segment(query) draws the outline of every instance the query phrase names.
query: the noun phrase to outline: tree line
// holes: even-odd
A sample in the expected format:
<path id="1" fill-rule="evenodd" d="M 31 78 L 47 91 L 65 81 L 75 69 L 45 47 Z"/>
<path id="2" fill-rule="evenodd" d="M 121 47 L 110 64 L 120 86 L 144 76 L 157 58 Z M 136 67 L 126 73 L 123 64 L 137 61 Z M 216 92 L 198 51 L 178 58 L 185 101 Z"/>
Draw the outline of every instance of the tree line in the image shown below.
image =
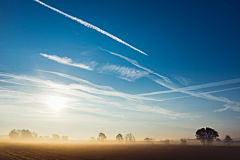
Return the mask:
<path id="1" fill-rule="evenodd" d="M 32 132 L 28 130 L 22 129 L 24 130 L 17 130 L 13 129 L 9 134 L 9 138 L 15 140 L 19 139 L 24 140 L 32 140 L 36 139 L 43 140 L 65 140 L 63 141 L 69 140 L 68 136 L 63 136 L 60 138 L 61 137 L 57 134 L 53 134 L 52 137 L 46 136 L 37 136 L 39 135 L 35 132 Z M 218 132 L 213 129 L 214 128 L 207 127 L 206 128 L 202 128 L 197 130 L 195 134 L 197 140 L 198 140 L 205 146 L 210 146 L 214 141 L 216 142 L 220 142 L 223 140 L 221 140 L 218 138 L 219 136 Z M 132 135 L 134 134 L 129 133 L 124 136 L 123 135 L 119 133 L 118 135 L 117 133 L 116 140 L 118 142 L 124 142 L 122 141 L 131 142 L 135 142 L 136 138 Z M 96 137 L 90 137 L 90 140 L 93 141 L 103 141 L 107 140 L 107 136 L 104 133 L 100 132 L 97 139 L 94 138 Z M 234 142 L 233 141 L 232 138 L 228 135 L 227 134 L 223 141 L 228 145 L 229 145 Z M 147 137 L 143 139 L 146 142 L 151 142 L 156 141 L 154 140 L 156 139 Z M 183 146 L 187 144 L 187 139 L 183 138 L 179 140 Z M 163 143 L 168 144 L 170 143 L 170 140 L 164 140 Z"/>
<path id="2" fill-rule="evenodd" d="M 61 137 L 57 134 L 53 134 L 52 137 L 46 136 L 38 136 L 38 135 L 36 132 L 32 132 L 28 130 L 22 129 L 23 130 L 18 130 L 15 129 L 11 130 L 9 134 L 9 138 L 13 140 L 37 140 L 35 139 L 44 140 L 67 140 L 69 139 L 68 136 L 63 136 L 60 138 Z"/>

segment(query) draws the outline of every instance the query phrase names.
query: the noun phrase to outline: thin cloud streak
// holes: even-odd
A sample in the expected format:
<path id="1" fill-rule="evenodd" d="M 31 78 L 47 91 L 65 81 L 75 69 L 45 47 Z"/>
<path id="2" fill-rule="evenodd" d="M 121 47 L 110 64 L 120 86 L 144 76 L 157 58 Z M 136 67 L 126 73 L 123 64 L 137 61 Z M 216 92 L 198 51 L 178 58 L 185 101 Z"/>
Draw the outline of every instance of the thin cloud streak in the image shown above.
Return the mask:
<path id="1" fill-rule="evenodd" d="M 169 78 L 166 77 L 154 72 L 151 70 L 142 66 L 135 60 L 133 60 L 129 58 L 113 52 L 100 48 L 102 50 L 107 52 L 111 54 L 119 57 L 123 59 L 124 59 L 129 62 L 135 66 L 144 70 L 161 78 L 168 83 L 172 83 Z M 163 84 L 164 86 L 164 83 Z"/>
<path id="2" fill-rule="evenodd" d="M 182 84 L 182 85 L 187 86 L 190 84 L 191 80 L 190 79 L 178 76 L 173 76 L 176 80 Z"/>
<path id="3" fill-rule="evenodd" d="M 114 90 L 112 87 L 108 86 L 102 86 L 94 84 L 86 80 L 81 79 L 73 76 L 58 72 L 54 72 L 41 70 L 36 70 L 38 71 L 48 73 L 54 74 L 59 76 L 67 78 L 77 82 L 90 85 L 97 88 L 108 90 Z"/>
<path id="4" fill-rule="evenodd" d="M 93 61 L 87 64 L 79 63 L 73 63 L 71 58 L 65 57 L 62 58 L 55 55 L 49 55 L 42 53 L 40 53 L 40 55 L 49 59 L 57 62 L 63 64 L 71 66 L 80 68 L 88 70 L 93 71 L 94 68 L 97 63 Z"/>
<path id="5" fill-rule="evenodd" d="M 207 92 L 199 93 L 200 94 L 205 95 L 203 94 L 215 93 L 227 91 L 233 90 L 240 89 L 240 87 L 234 87 L 236 88 L 231 88 L 220 90 Z M 187 96 L 175 97 L 172 98 L 162 99 L 162 101 L 171 100 L 175 99 L 179 99 L 183 98 L 194 97 L 191 95 Z"/>
<path id="6" fill-rule="evenodd" d="M 223 97 L 218 97 L 212 96 L 212 95 L 207 93 L 203 94 L 196 92 L 184 90 L 177 90 L 182 93 L 188 94 L 195 97 L 202 98 L 210 100 L 212 100 L 226 103 L 226 104 L 222 106 L 225 106 L 225 108 L 213 111 L 215 112 L 219 112 L 224 111 L 228 109 L 232 109 L 233 111 L 240 112 L 240 103 L 238 102 L 232 101 L 227 98 Z M 158 82 L 158 80 L 154 79 L 153 82 L 154 80 L 157 84 Z M 175 88 L 171 87 L 167 87 L 174 90 L 175 90 Z M 159 84 L 161 84 L 160 82 Z"/>
<path id="7" fill-rule="evenodd" d="M 29 82 L 33 83 L 32 87 L 33 86 L 37 87 L 50 89 L 55 91 L 58 92 L 71 95 L 77 97 L 79 97 L 89 99 L 103 99 L 103 98 L 96 96 L 83 92 L 75 90 L 70 89 L 68 86 L 69 85 L 66 85 L 55 83 L 49 80 L 43 80 L 36 78 L 28 76 L 22 75 L 16 75 L 4 73 L 0 73 L 0 76 L 13 78 L 13 80 L 6 80 L 5 78 L 5 82 L 13 83 L 16 81 L 14 81 L 15 79 L 18 83 L 19 84 L 27 86 L 29 85 Z M 22 83 L 20 82 L 23 81 Z M 30 85 L 31 87 L 31 84 Z"/>
<path id="8" fill-rule="evenodd" d="M 64 77 L 75 81 L 81 83 L 79 84 L 71 84 L 68 86 L 72 89 L 76 89 L 93 94 L 94 94 L 119 97 L 132 100 L 140 100 L 157 101 L 163 101 L 161 100 L 155 99 L 143 97 L 141 96 L 128 94 L 117 91 L 111 87 L 109 86 L 101 86 L 94 84 L 90 82 L 76 77 L 61 73 L 57 72 L 53 72 L 47 71 L 37 70 L 37 71 L 49 73 L 57 75 L 61 77 Z"/>
<path id="9" fill-rule="evenodd" d="M 124 79 L 128 81 L 133 81 L 140 78 L 144 77 L 150 73 L 145 71 L 134 69 L 136 68 L 131 68 L 123 66 L 123 67 L 115 65 L 110 65 L 108 64 L 98 69 L 100 72 L 101 73 L 115 73 L 120 74 L 119 78 Z"/>
<path id="10" fill-rule="evenodd" d="M 14 78 L 9 80 L 6 79 L 2 82 L 15 84 L 20 85 L 31 86 L 43 88 L 48 88 L 55 91 L 74 96 L 90 99 L 97 99 L 99 100 L 104 98 L 95 95 L 95 94 L 100 95 L 102 95 L 114 97 L 118 97 L 131 100 L 141 100 L 158 101 L 162 101 L 156 99 L 148 98 L 135 95 L 132 95 L 124 93 L 114 90 L 110 90 L 100 89 L 89 86 L 77 84 L 71 84 L 67 85 L 51 82 L 53 81 L 47 80 L 43 80 L 36 78 L 28 76 L 22 75 L 16 75 L 4 73 L 0 73 L 0 76 Z M 66 75 L 62 76 L 66 78 Z M 25 82 L 21 82 L 21 80 L 23 81 Z M 61 74 L 58 75 L 61 76 Z"/>
<path id="11" fill-rule="evenodd" d="M 233 79 L 224 81 L 216 82 L 204 84 L 192 86 L 181 88 L 176 88 L 172 90 L 164 91 L 153 92 L 149 93 L 139 94 L 137 95 L 146 96 L 151 95 L 162 94 L 169 93 L 178 92 L 190 90 L 195 90 L 200 89 L 213 87 L 225 85 L 231 84 L 240 83 L 240 78 L 236 78 L 238 79 Z"/>
<path id="12" fill-rule="evenodd" d="M 160 91 L 160 93 L 166 93 L 179 92 L 183 93 L 188 94 L 195 97 L 202 98 L 210 100 L 218 101 L 226 103 L 226 104 L 222 106 L 225 106 L 225 108 L 213 111 L 216 112 L 218 112 L 228 110 L 226 109 L 231 109 L 234 111 L 240 111 L 240 103 L 238 102 L 232 101 L 224 97 L 216 97 L 206 93 L 205 94 L 201 94 L 197 92 L 189 91 L 190 90 L 194 90 L 199 89 L 203 87 L 204 88 L 215 86 L 230 84 L 235 83 L 239 83 L 240 81 L 240 79 L 235 79 L 226 81 L 211 83 L 204 85 L 198 85 L 194 87 L 186 87 L 182 89 L 177 87 L 174 83 L 168 83 L 172 81 L 168 80 L 170 81 L 166 81 L 169 79 L 167 77 L 163 78 L 162 76 L 157 73 L 153 72 L 153 74 L 157 75 L 159 78 L 159 75 L 162 79 L 157 78 L 148 76 L 148 78 L 157 83 L 168 88 L 172 90 L 168 91 Z M 140 66 L 137 62 L 138 61 L 133 60 L 119 54 L 114 53 L 100 48 L 102 50 L 126 60 L 134 65 L 147 71 L 152 71 L 144 67 Z M 149 94 L 153 94 L 151 93 L 146 93 Z M 143 94 L 138 94 L 141 95 L 145 95 Z M 161 80 L 164 79 L 165 81 Z"/>
<path id="13" fill-rule="evenodd" d="M 140 50 L 134 47 L 127 43 L 115 36 L 95 26 L 78 18 L 74 17 L 59 10 L 44 3 L 38 0 L 35 0 L 33 1 L 37 2 L 42 5 L 54 11 L 58 12 L 58 13 L 63 15 L 87 27 L 95 30 L 115 40 L 139 52 L 145 55 L 147 55 L 147 54 Z"/>
<path id="14" fill-rule="evenodd" d="M 198 115 L 194 115 L 191 113 L 180 113 L 174 112 L 158 107 L 154 107 L 147 105 L 146 106 L 144 101 L 138 101 L 141 100 L 152 100 L 147 98 L 128 94 L 113 90 L 107 90 L 95 88 L 87 85 L 72 83 L 68 85 L 56 83 L 52 81 L 48 80 L 44 80 L 29 76 L 21 75 L 16 75 L 4 73 L 0 73 L 0 76 L 5 77 L 5 83 L 18 81 L 18 84 L 13 86 L 6 85 L 4 88 L 0 89 L 0 97 L 5 97 L 4 104 L 10 104 L 7 106 L 25 106 L 25 104 L 40 104 L 44 101 L 46 101 L 47 97 L 58 92 L 63 96 L 66 96 L 73 100 L 69 103 L 70 107 L 80 108 L 86 108 L 89 106 L 95 107 L 99 107 L 104 109 L 105 107 L 109 108 L 115 107 L 126 110 L 131 110 L 137 112 L 143 112 L 159 114 L 165 115 L 170 118 L 188 118 L 199 117 Z M 10 87 L 15 91 L 12 91 L 6 87 Z M 32 85 L 40 88 L 33 88 Z M 20 89 L 21 89 L 21 92 L 17 91 L 16 90 Z M 66 78 L 68 76 L 64 75 L 62 76 Z M 70 76 L 71 80 L 76 78 L 71 77 Z M 22 87 L 16 87 L 22 84 Z M 39 90 L 40 92 L 48 94 L 40 94 Z M 114 114 L 115 117 L 120 114 Z M 82 102 L 82 105 L 78 104 Z M 96 110 L 97 113 L 100 110 Z M 26 85 L 30 83 L 30 85 Z"/>

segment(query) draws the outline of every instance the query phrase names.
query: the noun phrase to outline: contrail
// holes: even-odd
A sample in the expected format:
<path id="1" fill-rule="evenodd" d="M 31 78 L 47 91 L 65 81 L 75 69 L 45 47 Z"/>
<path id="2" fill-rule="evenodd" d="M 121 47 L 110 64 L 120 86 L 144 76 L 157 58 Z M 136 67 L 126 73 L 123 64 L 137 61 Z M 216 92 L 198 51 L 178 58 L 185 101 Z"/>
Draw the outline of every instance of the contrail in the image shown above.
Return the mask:
<path id="1" fill-rule="evenodd" d="M 222 92 L 227 91 L 233 90 L 240 89 L 240 87 L 234 87 L 236 88 L 231 88 L 220 90 L 215 91 L 211 91 L 207 92 L 199 93 L 201 95 L 212 93 Z M 162 101 L 170 100 L 184 98 L 193 97 L 193 95 L 189 95 L 189 96 L 174 97 L 172 98 L 162 99 Z"/>
<path id="2" fill-rule="evenodd" d="M 226 85 L 231 84 L 240 83 L 240 78 L 238 78 L 236 79 L 227 80 L 223 81 L 210 83 L 198 85 L 192 86 L 181 88 L 177 88 L 172 90 L 162 91 L 153 92 L 149 93 L 139 94 L 137 95 L 144 96 L 152 95 L 161 94 L 169 93 L 178 92 L 191 90 L 195 90 L 199 89 L 212 87 Z"/>
<path id="3" fill-rule="evenodd" d="M 115 36 L 95 26 L 78 18 L 74 17 L 59 10 L 44 3 L 38 0 L 33 0 L 36 2 L 37 2 L 42 5 L 65 16 L 87 27 L 95 30 L 115 40 L 135 50 L 145 55 L 147 55 L 146 53 L 134 47 L 127 43 Z"/>
<path id="4" fill-rule="evenodd" d="M 172 89 L 168 91 L 152 92 L 153 93 L 137 94 L 140 96 L 152 95 L 157 94 L 166 93 L 179 92 L 191 95 L 192 96 L 205 99 L 217 101 L 224 102 L 226 103 L 224 108 L 217 110 L 213 111 L 215 112 L 219 112 L 224 111 L 228 109 L 232 109 L 234 111 L 240 112 L 240 102 L 235 102 L 223 97 L 217 97 L 210 95 L 212 94 L 206 93 L 202 94 L 202 93 L 190 91 L 193 90 L 211 87 L 224 85 L 238 83 L 240 82 L 240 78 L 224 81 L 211 83 L 200 85 L 192 86 L 183 88 L 179 88 L 174 84 L 166 77 L 154 72 L 149 69 L 142 66 L 138 64 L 138 62 L 129 58 L 116 53 L 111 52 L 107 50 L 100 48 L 102 50 L 106 51 L 111 54 L 119 57 L 123 59 L 124 59 L 137 67 L 156 75 L 159 77 L 163 78 L 161 79 L 156 78 L 152 77 L 148 77 L 148 78 L 157 83 L 167 88 Z M 189 96 L 185 96 L 183 97 L 187 97 Z M 164 79 L 164 81 L 161 80 Z M 169 82 L 167 83 L 164 82 Z"/>

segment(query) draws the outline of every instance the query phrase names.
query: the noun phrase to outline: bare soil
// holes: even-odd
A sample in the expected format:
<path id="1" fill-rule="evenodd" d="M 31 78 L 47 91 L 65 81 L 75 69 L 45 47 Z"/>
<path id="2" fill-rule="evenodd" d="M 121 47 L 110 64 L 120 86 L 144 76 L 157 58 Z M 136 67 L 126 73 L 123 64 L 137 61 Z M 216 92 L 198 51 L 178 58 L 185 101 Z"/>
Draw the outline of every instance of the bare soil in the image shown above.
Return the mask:
<path id="1" fill-rule="evenodd" d="M 214 146 L 206 147 L 198 145 L 188 145 L 184 146 L 173 144 L 168 145 L 160 144 L 138 144 L 140 143 L 131 144 L 121 143 L 123 144 L 111 143 L 106 144 L 96 143 L 58 143 L 40 142 L 36 143 L 30 142 L 18 142 L 0 141 L 0 160 L 11 159 L 16 159 L 23 160 L 27 159 L 31 160 L 46 159 L 58 159 L 75 160 L 103 159 L 120 160 L 140 160 L 142 159 L 149 160 L 153 159 L 158 160 L 240 160 L 240 146 Z"/>

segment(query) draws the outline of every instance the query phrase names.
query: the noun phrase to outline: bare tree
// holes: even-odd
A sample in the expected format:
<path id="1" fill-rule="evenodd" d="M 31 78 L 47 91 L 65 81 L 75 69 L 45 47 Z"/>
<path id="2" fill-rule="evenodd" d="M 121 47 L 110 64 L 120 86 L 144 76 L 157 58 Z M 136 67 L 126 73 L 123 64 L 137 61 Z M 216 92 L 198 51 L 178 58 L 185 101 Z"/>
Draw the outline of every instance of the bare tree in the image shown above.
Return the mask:
<path id="1" fill-rule="evenodd" d="M 99 141 L 103 141 L 108 138 L 107 137 L 104 133 L 100 132 L 102 133 L 99 133 L 99 136 L 97 140 Z"/>
<path id="2" fill-rule="evenodd" d="M 60 136 L 56 134 L 53 134 L 52 136 L 52 140 L 60 140 Z"/>
<path id="3" fill-rule="evenodd" d="M 121 142 L 123 141 L 123 137 L 122 134 L 119 133 L 116 137 L 116 141 Z"/>
<path id="4" fill-rule="evenodd" d="M 207 127 L 206 126 L 206 130 L 205 128 L 198 129 L 196 132 L 196 136 L 197 140 L 200 140 L 203 145 L 207 145 L 209 146 L 218 136 L 219 138 L 218 132 L 211 128 Z"/>
<path id="5" fill-rule="evenodd" d="M 135 142 L 135 137 L 130 133 L 128 134 L 126 134 L 124 138 L 126 142 Z"/>
<path id="6" fill-rule="evenodd" d="M 229 147 L 232 142 L 232 138 L 228 135 L 226 135 L 225 139 L 224 137 L 224 141 Z"/>

